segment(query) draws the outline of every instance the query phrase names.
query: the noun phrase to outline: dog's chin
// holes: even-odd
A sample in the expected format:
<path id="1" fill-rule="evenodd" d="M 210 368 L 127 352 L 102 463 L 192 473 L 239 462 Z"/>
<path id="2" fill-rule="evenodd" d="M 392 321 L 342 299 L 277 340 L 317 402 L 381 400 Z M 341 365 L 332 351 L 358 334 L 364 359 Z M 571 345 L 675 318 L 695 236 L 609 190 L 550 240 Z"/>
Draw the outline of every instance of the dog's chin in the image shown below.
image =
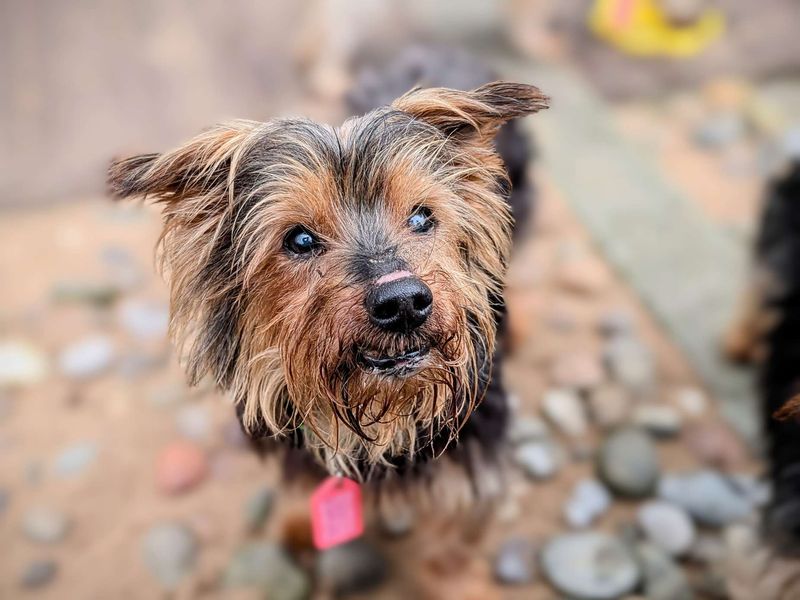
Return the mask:
<path id="1" fill-rule="evenodd" d="M 427 366 L 430 360 L 431 347 L 427 346 L 420 346 L 391 354 L 385 351 L 362 348 L 357 351 L 357 363 L 362 370 L 370 374 L 390 378 L 397 378 L 406 379 L 415 375 Z"/>

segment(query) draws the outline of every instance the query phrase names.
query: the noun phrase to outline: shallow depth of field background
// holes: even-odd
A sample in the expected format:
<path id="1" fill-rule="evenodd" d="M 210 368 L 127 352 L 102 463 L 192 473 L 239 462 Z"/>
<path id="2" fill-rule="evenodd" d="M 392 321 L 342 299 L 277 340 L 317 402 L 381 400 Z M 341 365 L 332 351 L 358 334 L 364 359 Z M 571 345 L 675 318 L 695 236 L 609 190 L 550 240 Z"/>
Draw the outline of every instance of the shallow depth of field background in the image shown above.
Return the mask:
<path id="1" fill-rule="evenodd" d="M 667 24 L 641 25 L 655 46 L 643 57 L 621 30 L 602 36 L 588 26 L 591 11 L 614 1 L 355 1 L 62 3 L 6 0 L 0 6 L 0 444 L 0 598 L 304 597 L 310 593 L 374 597 L 553 598 L 586 578 L 600 597 L 725 597 L 724 556 L 740 528 L 750 528 L 769 491 L 760 481 L 757 411 L 750 373 L 723 360 L 719 345 L 746 281 L 749 251 L 765 182 L 800 145 L 800 5 L 792 0 L 624 1 L 615 4 L 665 10 Z M 506 378 L 515 408 L 514 460 L 507 494 L 483 543 L 455 557 L 438 529 L 436 510 L 414 515 L 398 510 L 395 522 L 372 525 L 364 541 L 324 554 L 308 551 L 287 526 L 305 513 L 306 491 L 283 486 L 273 462 L 260 460 L 245 446 L 228 400 L 208 384 L 189 390 L 167 336 L 167 293 L 153 262 L 160 221 L 156 209 L 136 203 L 115 205 L 104 196 L 104 171 L 111 157 L 169 149 L 217 121 L 302 115 L 336 124 L 348 116 L 342 99 L 359 69 L 378 68 L 415 43 L 463 48 L 507 78 L 535 84 L 552 96 L 552 109 L 525 121 L 537 154 L 530 172 L 537 189 L 533 218 L 516 249 L 507 288 L 512 352 Z M 721 31 L 704 42 L 697 22 L 719 10 Z M 676 57 L 676 22 L 698 47 Z M 608 565 L 581 556 L 605 546 L 616 556 Z"/>

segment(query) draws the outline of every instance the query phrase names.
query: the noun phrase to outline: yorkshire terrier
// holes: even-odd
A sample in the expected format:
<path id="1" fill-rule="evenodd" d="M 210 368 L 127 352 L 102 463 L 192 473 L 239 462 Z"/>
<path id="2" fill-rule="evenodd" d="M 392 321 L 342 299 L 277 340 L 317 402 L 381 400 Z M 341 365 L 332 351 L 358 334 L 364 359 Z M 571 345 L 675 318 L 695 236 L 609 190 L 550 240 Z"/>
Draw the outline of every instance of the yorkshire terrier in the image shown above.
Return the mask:
<path id="1" fill-rule="evenodd" d="M 297 119 L 267 122 L 237 121 L 215 127 L 175 150 L 114 161 L 109 170 L 109 186 L 116 197 L 145 197 L 163 206 L 164 226 L 158 247 L 171 295 L 171 332 L 180 347 L 191 384 L 208 375 L 234 398 L 244 429 L 251 437 L 311 458 L 329 473 L 345 475 L 379 488 L 422 479 L 434 484 L 439 475 L 459 469 L 478 498 L 500 459 L 508 410 L 499 372 L 497 334 L 503 311 L 503 284 L 512 240 L 509 176 L 492 140 L 503 123 L 547 108 L 547 98 L 534 86 L 496 81 L 466 92 L 443 88 L 418 89 L 337 128 Z"/>

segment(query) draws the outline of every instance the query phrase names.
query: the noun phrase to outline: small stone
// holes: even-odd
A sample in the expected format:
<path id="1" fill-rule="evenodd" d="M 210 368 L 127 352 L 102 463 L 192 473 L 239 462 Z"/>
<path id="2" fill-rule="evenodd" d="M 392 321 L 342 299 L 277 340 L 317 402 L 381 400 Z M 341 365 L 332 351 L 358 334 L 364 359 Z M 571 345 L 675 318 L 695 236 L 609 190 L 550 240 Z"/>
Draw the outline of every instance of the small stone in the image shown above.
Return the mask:
<path id="1" fill-rule="evenodd" d="M 770 483 L 750 474 L 736 473 L 728 475 L 728 480 L 734 488 L 754 506 L 759 507 L 764 507 L 772 500 L 772 491 Z"/>
<path id="2" fill-rule="evenodd" d="M 683 440 L 692 453 L 703 463 L 710 466 L 723 469 L 734 468 L 743 464 L 747 458 L 747 452 L 743 444 L 735 433 L 726 424 L 715 421 L 692 423 L 687 427 Z"/>
<path id="3" fill-rule="evenodd" d="M 600 317 L 598 323 L 598 329 L 601 334 L 606 337 L 633 335 L 634 330 L 634 326 L 632 317 L 630 313 L 624 310 L 616 309 L 604 313 Z"/>
<path id="4" fill-rule="evenodd" d="M 512 419 L 509 425 L 508 439 L 512 444 L 517 445 L 529 441 L 539 441 L 547 438 L 549 434 L 549 429 L 546 423 L 539 418 L 521 415 L 519 415 Z"/>
<path id="5" fill-rule="evenodd" d="M 714 149 L 729 145 L 741 138 L 744 134 L 746 129 L 744 121 L 740 115 L 732 112 L 725 112 L 710 117 L 705 120 L 696 127 L 693 133 L 693 139 L 697 145 L 707 148 Z"/>
<path id="6" fill-rule="evenodd" d="M 514 452 L 514 458 L 517 465 L 530 477 L 536 480 L 542 480 L 547 479 L 555 475 L 559 468 L 559 459 L 556 448 L 552 442 L 544 441 L 536 441 L 532 442 L 527 442 L 518 446 Z"/>
<path id="7" fill-rule="evenodd" d="M 302 600 L 309 597 L 311 590 L 311 582 L 303 570 L 299 568 L 286 551 L 280 545 L 270 542 L 260 542 L 247 545 L 236 552 L 228 566 L 223 577 L 224 585 L 229 588 L 254 588 L 265 594 L 272 600 Z"/>
<path id="8" fill-rule="evenodd" d="M 275 491 L 271 488 L 266 486 L 262 486 L 251 495 L 246 502 L 244 511 L 245 515 L 245 525 L 248 532 L 255 533 L 261 529 L 269 516 L 272 510 L 275 500 Z"/>
<path id="9" fill-rule="evenodd" d="M 543 570 L 553 585 L 562 593 L 568 596 L 596 600 L 616 599 L 630 592 L 635 588 L 640 576 L 636 561 L 622 542 L 606 534 L 595 532 L 581 532 L 561 535 L 550 540 L 543 550 L 541 559 Z"/>
<path id="10" fill-rule="evenodd" d="M 176 441 L 167 445 L 158 456 L 156 467 L 156 480 L 158 488 L 166 494 L 177 494 L 185 492 L 195 487 L 205 479 L 209 471 L 209 466 L 206 454 L 199 446 L 187 441 Z"/>
<path id="11" fill-rule="evenodd" d="M 613 432 L 601 445 L 597 462 L 597 470 L 601 480 L 617 494 L 627 497 L 643 497 L 649 495 L 654 490 L 659 477 L 659 465 L 656 450 L 648 435 L 638 428 L 625 428 Z"/>
<path id="12" fill-rule="evenodd" d="M 100 281 L 60 281 L 55 284 L 51 291 L 51 298 L 58 303 L 67 303 L 84 304 L 100 308 L 105 308 L 113 304 L 120 297 L 120 289 L 108 282 Z"/>
<path id="13" fill-rule="evenodd" d="M 644 596 L 649 600 L 691 600 L 693 596 L 692 589 L 684 572 L 664 550 L 651 543 L 642 543 L 636 546 L 636 555 L 642 574 Z"/>
<path id="14" fill-rule="evenodd" d="M 114 345 L 111 339 L 105 336 L 96 335 L 73 343 L 62 351 L 59 357 L 59 366 L 62 373 L 68 377 L 76 379 L 83 379 L 98 375 L 107 369 L 113 361 L 115 353 Z"/>
<path id="15" fill-rule="evenodd" d="M 194 565 L 198 551 L 198 544 L 195 534 L 184 525 L 180 523 L 169 522 L 156 525 L 147 531 L 142 542 L 142 554 L 145 565 L 154 578 L 166 589 L 175 589 L 189 573 Z"/>
<path id="16" fill-rule="evenodd" d="M 43 543 L 55 543 L 61 541 L 66 535 L 70 527 L 69 521 L 65 515 L 55 510 L 40 507 L 31 509 L 23 516 L 23 530 L 27 537 L 33 541 Z"/>
<path id="17" fill-rule="evenodd" d="M 672 437 L 676 435 L 680 432 L 682 424 L 682 419 L 680 413 L 670 405 L 666 404 L 645 404 L 637 406 L 634 410 L 632 420 L 633 424 L 638 425 L 652 434 L 657 437 L 666 438 Z"/>
<path id="18" fill-rule="evenodd" d="M 119 316 L 120 322 L 123 328 L 136 338 L 143 339 L 166 338 L 169 322 L 169 308 L 161 304 L 130 300 L 125 303 L 120 307 Z"/>
<path id="19" fill-rule="evenodd" d="M 564 356 L 558 359 L 553 366 L 552 373 L 553 382 L 560 387 L 577 389 L 582 390 L 594 388 L 603 381 L 604 375 L 602 365 L 595 355 L 585 353 L 577 353 Z"/>
<path id="20" fill-rule="evenodd" d="M 631 337 L 619 336 L 609 340 L 604 351 L 604 358 L 613 377 L 626 388 L 638 393 L 648 392 L 653 386 L 655 382 L 655 369 L 652 357 L 646 348 L 639 342 Z"/>
<path id="21" fill-rule="evenodd" d="M 672 556 L 681 556 L 688 552 L 694 543 L 696 536 L 696 531 L 693 523 L 684 510 L 673 504 L 664 501 L 654 500 L 641 505 L 637 514 L 637 519 L 640 527 L 651 542 Z"/>
<path id="22" fill-rule="evenodd" d="M 56 577 L 58 569 L 57 564 L 51 560 L 34 560 L 26 565 L 20 578 L 20 585 L 25 588 L 32 589 L 42 587 L 50 583 Z"/>
<path id="23" fill-rule="evenodd" d="M 715 564 L 719 564 L 725 557 L 725 544 L 719 536 L 706 533 L 700 533 L 695 542 L 690 549 L 687 558 L 695 562 L 708 565 Z"/>
<path id="24" fill-rule="evenodd" d="M 65 449 L 55 458 L 54 469 L 55 474 L 61 477 L 70 477 L 79 475 L 95 461 L 98 453 L 97 445 L 92 442 L 80 442 Z"/>
<path id="25" fill-rule="evenodd" d="M 545 416 L 559 429 L 568 435 L 579 436 L 585 434 L 588 427 L 586 415 L 582 402 L 575 392 L 565 389 L 550 389 L 545 394 L 542 400 L 542 408 Z"/>
<path id="26" fill-rule="evenodd" d="M 697 418 L 702 416 L 706 413 L 708 403 L 705 395 L 700 389 L 689 387 L 685 387 L 676 391 L 674 398 L 677 405 L 688 418 Z"/>
<path id="27" fill-rule="evenodd" d="M 32 345 L 22 342 L 11 340 L 1 340 L 0 345 L 0 389 L 5 388 L 30 386 L 40 382 L 47 376 L 48 367 L 46 357 Z"/>
<path id="28" fill-rule="evenodd" d="M 532 582 L 535 575 L 535 569 L 536 553 L 534 544 L 528 540 L 521 538 L 515 538 L 505 541 L 500 547 L 494 561 L 494 576 L 500 582 L 507 585 L 524 585 Z"/>
<path id="29" fill-rule="evenodd" d="M 667 475 L 662 478 L 658 487 L 658 496 L 683 508 L 700 524 L 712 527 L 721 527 L 748 517 L 752 512 L 753 507 L 747 498 L 738 493 L 733 485 L 718 472 L 706 470 L 677 475 Z"/>
<path id="30" fill-rule="evenodd" d="M 564 505 L 564 517 L 570 527 L 578 529 L 586 528 L 609 509 L 612 500 L 611 495 L 605 486 L 595 479 L 588 478 L 578 481 L 570 497 Z"/>
<path id="31" fill-rule="evenodd" d="M 605 430 L 614 429 L 628 420 L 631 409 L 631 402 L 627 391 L 618 385 L 614 384 L 604 384 L 591 391 L 588 398 L 589 411 L 594 422 L 601 428 Z"/>
<path id="32" fill-rule="evenodd" d="M 180 409 L 177 413 L 175 419 L 176 429 L 182 436 L 194 441 L 201 442 L 208 441 L 211 434 L 211 417 L 208 411 L 207 407 L 199 405 L 189 405 Z"/>
<path id="33" fill-rule="evenodd" d="M 380 585 L 385 579 L 388 573 L 388 566 L 382 554 L 374 547 L 362 539 L 357 539 L 350 542 L 324 550 L 318 556 L 316 568 L 317 579 L 322 589 L 327 590 L 336 595 L 352 594 L 369 591 Z"/>

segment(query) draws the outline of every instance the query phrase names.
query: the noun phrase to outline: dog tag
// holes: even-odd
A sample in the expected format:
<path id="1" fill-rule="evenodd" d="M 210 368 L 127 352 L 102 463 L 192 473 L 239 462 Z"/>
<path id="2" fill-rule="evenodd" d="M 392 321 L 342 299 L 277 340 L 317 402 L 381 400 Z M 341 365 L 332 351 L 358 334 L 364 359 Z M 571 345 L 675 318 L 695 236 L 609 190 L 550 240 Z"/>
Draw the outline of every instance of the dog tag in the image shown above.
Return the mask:
<path id="1" fill-rule="evenodd" d="M 361 535 L 364 529 L 362 509 L 361 489 L 358 483 L 350 479 L 334 476 L 328 478 L 316 489 L 311 498 L 311 515 L 313 540 L 316 548 L 321 550 L 347 542 Z"/>

